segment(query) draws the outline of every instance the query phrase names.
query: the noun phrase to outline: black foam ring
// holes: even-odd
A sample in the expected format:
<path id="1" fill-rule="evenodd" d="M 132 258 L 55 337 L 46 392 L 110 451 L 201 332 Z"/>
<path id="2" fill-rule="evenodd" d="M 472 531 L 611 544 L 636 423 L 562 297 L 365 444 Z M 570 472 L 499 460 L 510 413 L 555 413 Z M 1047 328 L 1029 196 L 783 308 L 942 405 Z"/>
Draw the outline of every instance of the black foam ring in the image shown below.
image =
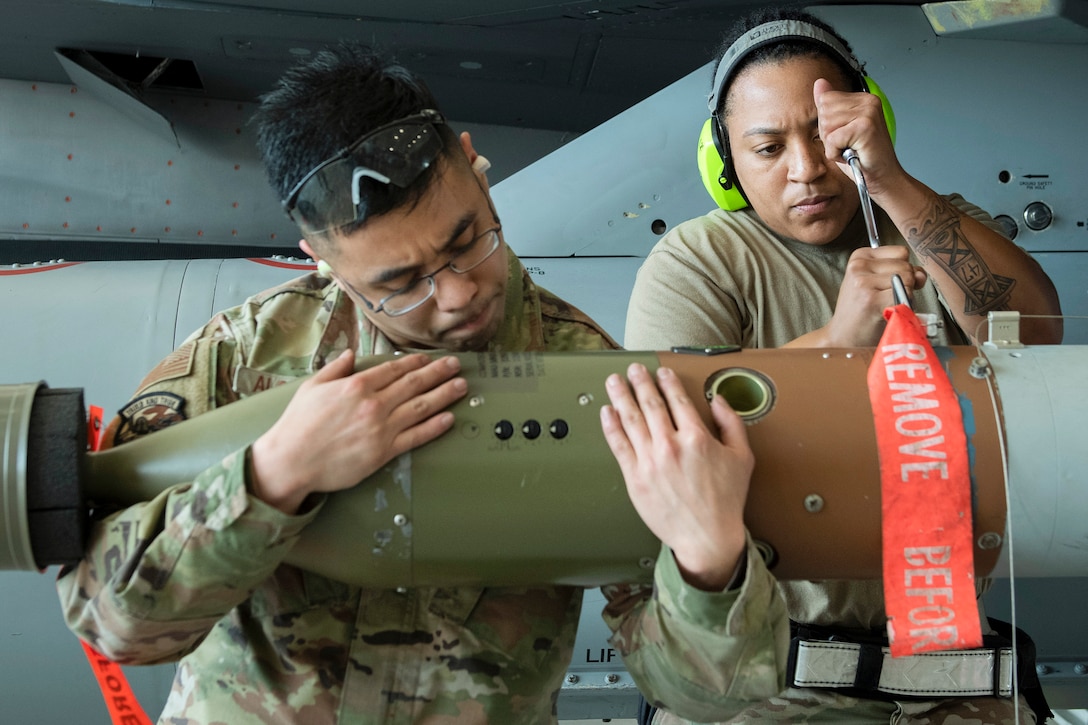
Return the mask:
<path id="1" fill-rule="evenodd" d="M 88 527 L 88 514 L 83 500 L 81 466 L 87 443 L 86 421 L 82 389 L 54 389 L 40 387 L 32 405 L 28 431 L 26 478 L 26 489 L 29 535 L 35 563 L 40 569 L 53 564 L 74 564 L 83 557 Z"/>

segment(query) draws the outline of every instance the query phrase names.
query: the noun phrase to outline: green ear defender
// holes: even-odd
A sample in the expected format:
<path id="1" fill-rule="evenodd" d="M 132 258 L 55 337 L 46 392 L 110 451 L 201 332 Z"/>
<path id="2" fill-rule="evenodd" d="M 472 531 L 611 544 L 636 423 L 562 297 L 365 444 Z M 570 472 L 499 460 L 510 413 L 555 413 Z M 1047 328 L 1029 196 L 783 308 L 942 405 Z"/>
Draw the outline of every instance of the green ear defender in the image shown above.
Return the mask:
<path id="1" fill-rule="evenodd" d="M 868 91 L 880 99 L 884 118 L 893 145 L 896 140 L 896 120 L 895 115 L 888 98 L 882 89 L 873 79 L 866 75 L 864 78 Z"/>
<path id="2" fill-rule="evenodd" d="M 749 204 L 737 187 L 725 175 L 724 162 L 715 145 L 712 127 L 715 121 L 713 117 L 705 120 L 698 140 L 697 159 L 700 176 L 704 186 L 719 208 L 729 211 L 735 211 L 745 207 Z"/>
<path id="3" fill-rule="evenodd" d="M 887 97 L 878 84 L 863 72 L 857 60 L 836 38 L 820 28 L 800 20 L 782 20 L 759 25 L 740 38 L 725 52 L 716 70 L 714 83 L 707 103 L 712 116 L 704 122 L 698 141 L 697 160 L 700 176 L 706 189 L 719 207 L 728 211 L 734 211 L 748 207 L 748 202 L 735 180 L 728 150 L 728 141 L 718 113 L 725 85 L 739 62 L 752 50 L 782 38 L 798 38 L 818 42 L 832 50 L 854 69 L 867 90 L 880 98 L 885 121 L 893 144 L 896 137 L 895 116 Z"/>

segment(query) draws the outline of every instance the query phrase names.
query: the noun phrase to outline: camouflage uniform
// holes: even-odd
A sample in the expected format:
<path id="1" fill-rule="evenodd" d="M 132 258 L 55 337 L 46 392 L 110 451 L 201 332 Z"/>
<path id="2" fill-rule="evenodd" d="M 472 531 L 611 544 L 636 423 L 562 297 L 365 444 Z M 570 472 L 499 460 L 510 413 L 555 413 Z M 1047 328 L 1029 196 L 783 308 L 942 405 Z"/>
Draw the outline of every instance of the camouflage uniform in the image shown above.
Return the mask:
<path id="1" fill-rule="evenodd" d="M 744 576 L 737 587 L 720 592 L 705 592 L 685 585 L 671 552 L 664 546 L 654 570 L 654 586 L 650 587 L 608 586 L 601 588 L 609 602 L 603 614 L 606 622 L 614 632 L 610 642 L 623 656 L 625 664 L 647 701 L 702 723 L 767 698 L 783 689 L 790 637 L 789 624 L 785 604 L 763 560 L 749 538 Z"/>
<path id="2" fill-rule="evenodd" d="M 360 589 L 280 562 L 327 499 L 300 515 L 286 515 L 248 494 L 246 484 L 247 448 L 147 502 L 116 512 L 95 525 L 85 561 L 61 575 L 57 586 L 68 625 L 103 654 L 125 664 L 180 661 L 161 723 L 303 722 L 308 723 L 545 723 L 556 721 L 556 700 L 572 654 L 583 590 L 564 586 L 505 588 L 436 588 L 401 591 Z M 105 432 L 105 446 L 115 445 L 317 370 L 346 348 L 370 354 L 393 352 L 391 344 L 371 327 L 335 285 L 312 274 L 259 294 L 241 306 L 219 314 L 158 365 Z M 534 285 L 512 252 L 505 321 L 490 347 L 513 351 L 612 350 L 617 344 L 584 314 Z M 646 600 L 630 595 L 626 601 L 647 610 Z M 762 694 L 777 691 L 772 680 Z"/>
<path id="3" fill-rule="evenodd" d="M 1025 698 L 1020 697 L 1018 721 L 1015 702 L 1011 698 L 981 697 L 895 702 L 847 696 L 830 690 L 784 688 L 790 634 L 784 601 L 758 553 L 749 543 L 746 576 L 738 590 L 719 593 L 701 592 L 684 585 L 669 551 L 663 551 L 657 563 L 652 593 L 627 586 L 602 588 L 609 600 L 603 617 L 615 631 L 612 641 L 649 703 L 662 707 L 654 714 L 653 725 L 665 725 L 822 722 L 827 723 L 887 723 L 891 725 L 1028 725 L 1037 721 Z"/>

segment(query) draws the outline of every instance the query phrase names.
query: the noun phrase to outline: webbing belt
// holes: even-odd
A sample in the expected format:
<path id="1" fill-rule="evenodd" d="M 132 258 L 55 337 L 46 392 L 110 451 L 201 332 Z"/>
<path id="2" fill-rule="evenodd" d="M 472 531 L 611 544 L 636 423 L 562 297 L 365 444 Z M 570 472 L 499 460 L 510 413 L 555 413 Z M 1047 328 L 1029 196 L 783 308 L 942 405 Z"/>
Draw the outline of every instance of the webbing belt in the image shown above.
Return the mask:
<path id="1" fill-rule="evenodd" d="M 841 641 L 809 640 L 794 638 L 791 643 L 789 681 L 796 687 L 829 688 L 848 688 L 897 696 L 932 697 L 1011 696 L 1014 663 L 1011 647 L 945 650 L 892 658 L 889 647 Z"/>

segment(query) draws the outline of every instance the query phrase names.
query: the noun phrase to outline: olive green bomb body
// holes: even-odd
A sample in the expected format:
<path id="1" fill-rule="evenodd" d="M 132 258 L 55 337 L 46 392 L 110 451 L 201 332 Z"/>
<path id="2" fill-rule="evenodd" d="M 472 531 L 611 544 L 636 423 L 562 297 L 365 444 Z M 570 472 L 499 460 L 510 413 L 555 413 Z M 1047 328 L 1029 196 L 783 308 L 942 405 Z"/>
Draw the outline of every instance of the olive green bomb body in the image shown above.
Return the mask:
<path id="1" fill-rule="evenodd" d="M 630 505 L 622 476 L 601 431 L 599 409 L 609 401 L 603 384 L 608 375 L 638 361 L 654 371 L 659 361 L 655 353 L 495 353 L 458 353 L 470 392 L 452 408 L 455 427 L 438 439 L 398 457 L 353 488 L 333 494 L 287 557 L 287 562 L 338 580 L 373 587 L 415 586 L 439 581 L 446 585 L 555 583 L 591 586 L 613 581 L 648 580 L 660 546 Z M 150 499 L 172 485 L 193 479 L 199 472 L 255 440 L 277 420 L 302 380 L 278 387 L 121 446 L 85 456 L 84 490 L 87 500 L 129 504 Z M 357 369 L 379 364 L 389 357 L 368 357 Z"/>

